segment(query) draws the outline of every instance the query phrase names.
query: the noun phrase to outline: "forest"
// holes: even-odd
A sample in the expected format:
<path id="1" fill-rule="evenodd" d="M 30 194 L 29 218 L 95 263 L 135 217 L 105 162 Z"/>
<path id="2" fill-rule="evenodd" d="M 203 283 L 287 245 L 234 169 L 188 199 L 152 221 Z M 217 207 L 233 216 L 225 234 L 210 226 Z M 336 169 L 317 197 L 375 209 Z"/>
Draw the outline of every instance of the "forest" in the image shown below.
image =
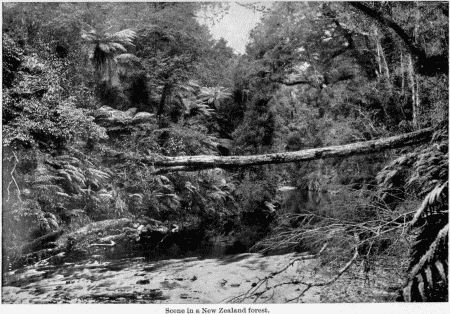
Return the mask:
<path id="1" fill-rule="evenodd" d="M 373 288 L 383 285 L 388 297 L 375 302 L 448 302 L 448 51 L 449 45 L 448 2 L 383 2 L 305 2 L 242 3 L 238 4 L 263 16 L 251 33 L 244 54 L 235 52 L 224 39 L 214 39 L 206 23 L 215 24 L 230 10 L 227 2 L 55 3 L 2 3 L 2 298 L 5 303 L 34 302 L 31 295 L 23 301 L 8 299 L 4 289 L 17 289 L 42 279 L 26 279 L 24 273 L 78 265 L 99 256 L 108 262 L 130 258 L 157 261 L 197 257 L 210 258 L 219 246 L 223 258 L 250 256 L 261 261 L 286 255 L 294 258 L 252 282 L 243 292 L 229 298 L 227 302 L 275 302 L 268 295 L 292 285 L 293 296 L 277 302 L 297 302 L 314 289 L 324 294 L 319 302 L 374 302 Z M 114 303 L 157 302 L 164 300 L 162 291 L 151 290 L 142 300 L 132 293 L 121 293 Z M 315 268 L 308 276 L 285 275 L 296 264 L 314 260 Z M 101 294 L 84 302 L 113 302 L 112 295 Z M 365 294 L 343 291 L 359 285 L 365 286 Z M 54 295 L 51 300 L 71 303 L 73 298 Z M 381 282 L 383 275 L 395 283 Z M 303 204 L 299 195 L 307 195 Z"/>

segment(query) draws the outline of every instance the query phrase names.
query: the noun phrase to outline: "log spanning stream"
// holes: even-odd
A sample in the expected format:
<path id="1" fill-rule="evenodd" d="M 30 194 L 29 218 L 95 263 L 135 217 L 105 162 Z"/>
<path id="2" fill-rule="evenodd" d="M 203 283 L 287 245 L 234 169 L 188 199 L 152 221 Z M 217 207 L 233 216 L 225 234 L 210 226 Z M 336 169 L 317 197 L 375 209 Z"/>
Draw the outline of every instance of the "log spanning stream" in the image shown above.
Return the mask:
<path id="1" fill-rule="evenodd" d="M 152 173 L 156 174 L 174 171 L 192 171 L 215 168 L 231 168 L 270 164 L 276 164 L 307 161 L 327 158 L 338 157 L 376 153 L 381 151 L 409 146 L 417 145 L 428 141 L 432 138 L 433 132 L 432 127 L 420 130 L 395 136 L 373 140 L 342 145 L 302 150 L 299 151 L 245 156 L 212 156 L 208 155 L 192 156 L 167 157 L 155 156 L 140 156 L 124 152 L 108 151 L 106 156 L 113 160 L 121 160 L 125 159 L 149 165 L 160 168 Z"/>

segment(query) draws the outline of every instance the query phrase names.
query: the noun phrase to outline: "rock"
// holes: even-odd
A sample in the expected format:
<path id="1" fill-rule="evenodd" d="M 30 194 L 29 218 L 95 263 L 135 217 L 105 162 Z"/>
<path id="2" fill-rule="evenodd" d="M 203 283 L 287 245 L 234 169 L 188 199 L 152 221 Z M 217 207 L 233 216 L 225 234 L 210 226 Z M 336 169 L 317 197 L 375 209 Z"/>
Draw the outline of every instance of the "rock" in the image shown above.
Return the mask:
<path id="1" fill-rule="evenodd" d="M 99 119 L 104 118 L 108 118 L 112 116 L 112 111 L 114 111 L 114 109 L 108 106 L 103 106 L 97 110 L 94 114 L 94 117 Z"/>
<path id="2" fill-rule="evenodd" d="M 187 299 L 189 297 L 188 294 L 182 294 L 181 293 L 180 298 L 185 299 Z"/>
<path id="3" fill-rule="evenodd" d="M 141 123 L 148 122 L 152 120 L 154 120 L 155 114 L 151 114 L 147 112 L 138 112 L 132 119 L 132 123 L 135 124 Z"/>
<path id="4" fill-rule="evenodd" d="M 144 280 L 139 280 L 138 279 L 137 284 L 141 284 L 141 285 L 145 284 L 149 284 L 150 282 L 150 280 L 148 279 L 142 279 Z"/>
<path id="5" fill-rule="evenodd" d="M 137 273 L 133 276 L 144 276 L 147 274 L 145 273 Z"/>
<path id="6" fill-rule="evenodd" d="M 135 115 L 137 111 L 137 108 L 133 107 L 134 108 L 129 108 L 126 112 L 125 110 L 125 115 L 131 118 L 133 118 Z"/>
<path id="7" fill-rule="evenodd" d="M 191 281 L 196 281 L 198 279 L 197 276 L 193 276 L 191 279 Z"/>

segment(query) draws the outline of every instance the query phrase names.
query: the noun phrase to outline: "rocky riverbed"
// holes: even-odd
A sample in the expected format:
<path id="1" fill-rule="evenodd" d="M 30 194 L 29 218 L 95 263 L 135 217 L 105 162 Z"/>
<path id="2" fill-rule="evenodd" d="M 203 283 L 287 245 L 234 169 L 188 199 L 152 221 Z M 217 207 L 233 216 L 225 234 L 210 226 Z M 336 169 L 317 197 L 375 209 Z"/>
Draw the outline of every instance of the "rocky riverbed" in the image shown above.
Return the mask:
<path id="1" fill-rule="evenodd" d="M 218 259 L 209 259 L 189 258 L 165 260 L 150 262 L 140 258 L 132 258 L 106 262 L 96 260 L 84 263 L 67 263 L 59 266 L 49 265 L 25 268 L 9 274 L 3 287 L 3 303 L 204 303 L 222 303 L 249 290 L 262 278 L 286 265 L 296 254 L 263 257 L 258 254 L 241 254 Z M 301 273 L 305 274 L 314 268 L 314 261 L 309 260 L 298 262 L 292 267 L 272 280 L 271 285 L 290 280 Z M 259 302 L 282 303 L 296 295 L 298 287 L 292 285 L 282 287 L 260 297 Z M 319 302 L 319 290 L 313 289 L 302 298 L 302 302 Z"/>
<path id="2" fill-rule="evenodd" d="M 52 265 L 30 266 L 5 274 L 2 292 L 2 303 L 150 303 L 195 304 L 223 303 L 233 301 L 235 297 L 244 294 L 256 286 L 261 279 L 283 268 L 301 255 L 296 253 L 273 256 L 265 256 L 247 253 L 215 259 L 202 259 L 196 257 L 155 261 L 147 261 L 142 258 L 127 258 L 109 261 L 96 260 L 95 257 L 83 262 Z M 383 281 L 377 285 L 366 285 L 353 272 L 344 276 L 336 282 L 335 287 L 314 287 L 307 291 L 297 302 L 313 303 L 322 302 L 380 302 L 393 301 L 392 295 L 385 290 L 387 281 Z M 244 299 L 245 303 L 283 303 L 295 297 L 306 287 L 301 285 L 278 285 L 296 279 L 308 281 L 330 279 L 334 274 L 324 269 L 318 268 L 317 260 L 310 259 L 296 262 L 284 272 L 270 279 L 268 283 L 272 287 L 277 286 L 261 296 Z M 372 274 L 373 279 L 381 274 Z M 268 287 L 264 284 L 259 291 Z"/>

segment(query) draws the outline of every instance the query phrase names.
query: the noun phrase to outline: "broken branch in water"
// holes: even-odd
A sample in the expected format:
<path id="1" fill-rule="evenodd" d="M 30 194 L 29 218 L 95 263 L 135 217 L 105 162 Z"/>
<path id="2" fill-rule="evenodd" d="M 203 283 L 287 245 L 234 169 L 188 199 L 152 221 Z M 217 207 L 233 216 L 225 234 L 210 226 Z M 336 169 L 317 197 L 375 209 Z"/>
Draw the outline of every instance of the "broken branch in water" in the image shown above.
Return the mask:
<path id="1" fill-rule="evenodd" d="M 334 277 L 327 281 L 323 282 L 315 283 L 298 281 L 297 284 L 300 284 L 308 286 L 295 298 L 287 300 L 287 302 L 291 302 L 294 300 L 298 301 L 300 297 L 304 295 L 310 288 L 315 287 L 320 287 L 329 285 L 333 283 L 347 271 L 353 264 L 359 255 L 358 252 L 358 247 L 356 247 L 355 250 L 353 257 L 347 263 Z"/>
<path id="2" fill-rule="evenodd" d="M 295 262 L 310 259 L 315 259 L 321 255 L 327 246 L 326 243 L 317 254 L 302 256 L 294 259 L 286 266 L 280 270 L 269 275 L 261 279 L 250 289 L 246 292 L 230 299 L 226 302 L 239 303 L 243 303 L 246 299 L 255 298 L 252 303 L 256 303 L 259 298 L 268 292 L 272 290 L 272 295 L 269 300 L 274 296 L 275 289 L 281 286 L 288 285 L 302 285 L 307 286 L 294 298 L 286 300 L 286 302 L 298 301 L 305 293 L 313 287 L 320 287 L 330 285 L 336 281 L 340 277 L 352 266 L 359 255 L 358 252 L 358 247 L 355 247 L 353 257 L 347 262 L 345 266 L 341 268 L 335 276 L 328 280 L 323 282 L 316 282 L 318 283 L 304 281 L 299 279 L 295 279 L 272 286 L 269 286 L 269 280 L 286 271 L 289 267 L 293 266 Z M 262 291 L 258 291 L 263 285 L 267 286 Z"/>
<path id="3" fill-rule="evenodd" d="M 306 255 L 298 257 L 294 259 L 287 265 L 279 271 L 273 272 L 267 276 L 261 279 L 258 278 L 259 281 L 251 288 L 246 292 L 228 300 L 223 300 L 230 303 L 240 303 L 250 298 L 255 297 L 254 303 L 262 296 L 269 291 L 274 289 L 279 286 L 293 284 L 301 284 L 302 282 L 298 280 L 292 280 L 288 282 L 281 283 L 272 287 L 268 286 L 269 280 L 282 273 L 286 271 L 289 267 L 293 266 L 297 262 L 312 259 L 318 258 L 324 251 L 327 246 L 325 243 L 318 253 L 314 254 Z M 266 287 L 264 290 L 260 291 L 259 290 L 265 283 Z"/>

